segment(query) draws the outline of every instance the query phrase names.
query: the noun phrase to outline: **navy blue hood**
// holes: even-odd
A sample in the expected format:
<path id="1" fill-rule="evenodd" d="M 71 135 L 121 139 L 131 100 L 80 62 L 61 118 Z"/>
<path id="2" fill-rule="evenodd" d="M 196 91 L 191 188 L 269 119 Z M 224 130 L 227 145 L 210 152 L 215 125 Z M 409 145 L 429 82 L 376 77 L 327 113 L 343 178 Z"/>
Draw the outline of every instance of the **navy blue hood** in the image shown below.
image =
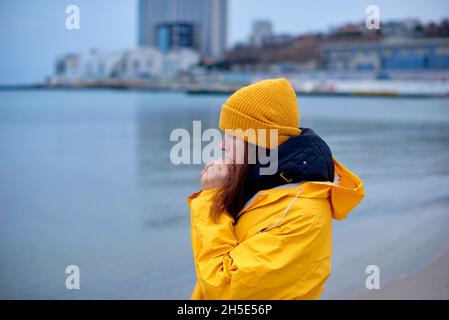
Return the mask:
<path id="1" fill-rule="evenodd" d="M 245 185 L 245 193 L 244 200 L 247 201 L 256 193 L 260 190 L 269 189 L 284 184 L 305 181 L 334 181 L 334 164 L 331 151 L 325 141 L 320 137 L 310 128 L 300 128 L 302 131 L 300 135 L 292 136 L 285 142 L 278 147 L 278 169 L 276 173 L 272 175 L 260 175 L 261 164 L 258 162 L 251 167 Z"/>

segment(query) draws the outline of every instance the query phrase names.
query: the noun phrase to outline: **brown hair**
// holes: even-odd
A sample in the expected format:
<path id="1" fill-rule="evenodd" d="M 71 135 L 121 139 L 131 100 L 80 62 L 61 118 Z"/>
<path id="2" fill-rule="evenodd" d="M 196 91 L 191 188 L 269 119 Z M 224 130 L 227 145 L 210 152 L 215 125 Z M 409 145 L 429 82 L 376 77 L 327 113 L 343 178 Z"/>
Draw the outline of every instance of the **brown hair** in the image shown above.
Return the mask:
<path id="1" fill-rule="evenodd" d="M 254 164 L 249 163 L 249 153 L 252 149 L 247 146 L 249 146 L 248 142 L 244 141 L 244 158 L 245 160 L 243 164 L 235 164 L 234 174 L 229 177 L 222 188 L 215 194 L 210 212 L 210 216 L 212 221 L 216 222 L 219 215 L 225 213 L 222 211 L 227 211 L 234 219 L 234 223 L 236 223 L 238 214 L 244 206 L 246 201 L 245 194 L 245 187 L 249 171 Z"/>

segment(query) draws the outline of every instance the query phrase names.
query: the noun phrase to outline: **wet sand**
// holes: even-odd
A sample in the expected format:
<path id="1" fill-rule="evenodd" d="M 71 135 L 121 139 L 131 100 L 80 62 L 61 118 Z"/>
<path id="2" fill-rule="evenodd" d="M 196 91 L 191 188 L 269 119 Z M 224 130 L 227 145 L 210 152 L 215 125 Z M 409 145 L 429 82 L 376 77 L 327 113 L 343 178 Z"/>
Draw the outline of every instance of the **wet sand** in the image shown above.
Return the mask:
<path id="1" fill-rule="evenodd" d="M 390 300 L 397 299 L 401 300 L 408 299 L 438 299 L 449 300 L 449 250 L 448 250 L 437 258 L 426 267 L 423 269 L 399 279 L 393 281 L 387 284 L 382 288 L 378 290 L 367 290 L 356 295 L 351 298 L 356 300 L 363 299 L 373 300 L 382 299 Z"/>

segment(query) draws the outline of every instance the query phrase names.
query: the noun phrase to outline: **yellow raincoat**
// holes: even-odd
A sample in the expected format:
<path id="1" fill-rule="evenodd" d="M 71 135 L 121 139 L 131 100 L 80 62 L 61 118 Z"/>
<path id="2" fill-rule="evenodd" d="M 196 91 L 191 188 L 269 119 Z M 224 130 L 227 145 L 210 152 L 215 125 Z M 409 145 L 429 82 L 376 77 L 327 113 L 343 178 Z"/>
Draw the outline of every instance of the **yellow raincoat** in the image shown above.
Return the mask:
<path id="1" fill-rule="evenodd" d="M 285 185 L 260 191 L 249 201 L 239 214 L 238 222 L 233 226 L 233 218 L 225 211 L 215 224 L 208 216 L 212 198 L 217 189 L 203 190 L 188 196 L 188 204 L 191 211 L 191 236 L 197 280 L 191 299 L 316 299 L 320 297 L 331 271 L 332 237 L 332 218 L 339 220 L 344 219 L 348 214 L 364 197 L 364 187 L 361 179 L 341 164 L 333 157 L 335 168 L 335 182 L 307 182 Z"/>

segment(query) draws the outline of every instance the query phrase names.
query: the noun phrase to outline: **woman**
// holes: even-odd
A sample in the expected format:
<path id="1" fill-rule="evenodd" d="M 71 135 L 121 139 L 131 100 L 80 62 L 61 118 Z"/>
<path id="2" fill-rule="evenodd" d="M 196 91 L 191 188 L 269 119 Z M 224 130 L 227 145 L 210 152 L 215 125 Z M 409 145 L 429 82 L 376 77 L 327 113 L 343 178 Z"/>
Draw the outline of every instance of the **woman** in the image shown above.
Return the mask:
<path id="1" fill-rule="evenodd" d="M 222 107 L 219 124 L 220 129 L 226 132 L 221 148 L 228 153 L 227 158 L 207 165 L 200 174 L 202 190 L 189 196 L 188 202 L 191 213 L 191 236 L 197 280 L 191 299 L 316 299 L 320 296 L 331 270 L 332 236 L 332 218 L 342 220 L 364 198 L 364 189 L 362 180 L 337 161 L 324 141 L 310 129 L 299 127 L 299 110 L 295 93 L 289 82 L 283 78 L 262 81 L 242 88 L 233 94 Z M 261 175 L 262 163 L 258 157 L 251 164 L 249 155 L 260 148 L 270 154 L 277 150 L 277 170 L 273 175 Z M 278 139 L 240 134 L 247 129 L 276 131 Z"/>

